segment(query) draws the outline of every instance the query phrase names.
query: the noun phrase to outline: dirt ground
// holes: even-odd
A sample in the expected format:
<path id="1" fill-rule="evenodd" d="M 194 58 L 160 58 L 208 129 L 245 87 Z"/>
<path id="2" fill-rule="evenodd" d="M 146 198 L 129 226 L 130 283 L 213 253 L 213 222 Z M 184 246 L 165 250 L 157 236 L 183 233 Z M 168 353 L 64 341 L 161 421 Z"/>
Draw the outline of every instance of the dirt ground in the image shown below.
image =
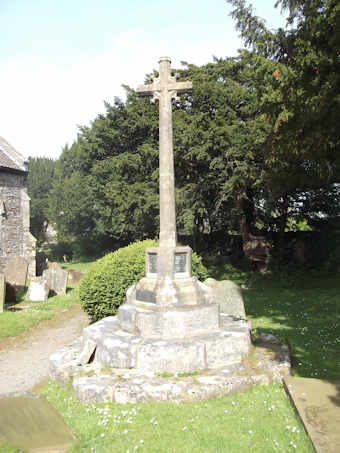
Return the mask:
<path id="1" fill-rule="evenodd" d="M 48 377 L 49 362 L 48 359 L 51 354 L 72 342 L 76 338 L 81 335 L 82 330 L 89 322 L 87 317 L 79 305 L 74 305 L 70 309 L 57 312 L 56 316 L 51 320 L 39 324 L 20 336 L 8 339 L 0 344 L 0 397 L 9 393 L 28 391 Z"/>

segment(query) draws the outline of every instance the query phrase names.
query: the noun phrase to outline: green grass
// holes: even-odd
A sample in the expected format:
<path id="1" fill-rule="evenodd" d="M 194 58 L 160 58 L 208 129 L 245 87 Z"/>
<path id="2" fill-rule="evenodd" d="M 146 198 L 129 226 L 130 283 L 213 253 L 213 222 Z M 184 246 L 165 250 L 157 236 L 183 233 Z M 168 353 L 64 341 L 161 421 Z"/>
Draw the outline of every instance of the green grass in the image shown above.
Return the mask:
<path id="1" fill-rule="evenodd" d="M 302 288 L 278 288 L 254 289 L 244 292 L 245 306 L 247 316 L 251 321 L 253 329 L 257 329 L 274 334 L 288 342 L 291 350 L 293 369 L 293 374 L 302 377 L 314 377 L 324 379 L 340 379 L 340 293 L 339 288 L 334 287 L 329 289 L 321 288 L 306 289 Z"/>
<path id="2" fill-rule="evenodd" d="M 3 444 L 1 438 L 0 439 L 0 453 L 21 453 L 21 451 L 20 450 L 13 447 L 9 444 L 7 442 Z"/>
<path id="3" fill-rule="evenodd" d="M 67 270 L 70 269 L 74 269 L 78 271 L 80 271 L 84 273 L 88 272 L 91 268 L 92 264 L 96 261 L 94 260 L 90 260 L 90 259 L 87 261 L 72 261 L 64 263 L 59 263 L 63 269 Z"/>
<path id="4" fill-rule="evenodd" d="M 25 302 L 25 301 L 5 307 L 5 311 L 0 314 L 0 341 L 4 340 L 5 338 L 17 336 L 28 330 L 39 323 L 54 318 L 57 309 L 69 309 L 73 304 L 77 302 L 77 289 L 71 290 L 64 296 L 55 296 L 50 298 L 44 302 Z M 13 310 L 9 310 L 10 307 Z"/>
<path id="5" fill-rule="evenodd" d="M 43 392 L 60 413 L 71 428 L 75 430 L 80 440 L 79 444 L 69 451 L 73 453 L 80 452 L 112 453 L 127 452 L 188 453 L 229 452 L 227 453 L 258 452 L 264 453 L 297 451 L 302 452 L 314 452 L 310 441 L 296 415 L 282 387 L 277 384 L 265 387 L 254 388 L 244 393 L 198 403 L 169 403 L 155 402 L 125 405 L 113 404 L 81 404 L 71 391 L 63 390 L 57 383 L 50 382 Z"/>

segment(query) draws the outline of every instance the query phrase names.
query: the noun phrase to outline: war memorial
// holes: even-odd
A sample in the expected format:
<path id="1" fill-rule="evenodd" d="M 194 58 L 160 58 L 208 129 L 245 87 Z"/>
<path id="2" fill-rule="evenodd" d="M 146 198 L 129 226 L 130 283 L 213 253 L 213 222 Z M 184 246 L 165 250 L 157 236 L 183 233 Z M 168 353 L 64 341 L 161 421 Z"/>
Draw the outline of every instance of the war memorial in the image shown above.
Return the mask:
<path id="1" fill-rule="evenodd" d="M 285 346 L 276 345 L 272 351 L 253 350 L 250 338 L 250 325 L 244 318 L 244 307 L 238 316 L 228 311 L 228 307 L 221 308 L 215 296 L 214 286 L 202 283 L 192 276 L 191 263 L 191 248 L 179 246 L 177 242 L 174 163 L 172 128 L 172 99 L 179 94 L 192 89 L 192 82 L 179 82 L 171 74 L 170 58 L 162 57 L 159 62 L 159 76 L 150 84 L 138 87 L 137 92 L 143 96 L 152 95 L 159 103 L 159 168 L 160 222 L 159 247 L 146 249 L 145 277 L 128 289 L 125 304 L 121 305 L 116 316 L 107 317 L 84 329 L 82 337 L 67 348 L 57 352 L 50 357 L 51 367 L 50 376 L 65 384 L 72 377 L 73 387 L 81 400 L 129 402 L 144 401 L 151 399 L 166 400 L 183 400 L 195 398 L 206 398 L 242 389 L 249 385 L 264 384 L 281 377 L 289 372 L 289 354 Z M 250 354 L 261 363 L 261 368 L 255 372 L 247 361 Z M 164 380 L 163 375 L 168 375 L 170 379 Z M 178 380 L 178 374 L 185 377 Z"/>

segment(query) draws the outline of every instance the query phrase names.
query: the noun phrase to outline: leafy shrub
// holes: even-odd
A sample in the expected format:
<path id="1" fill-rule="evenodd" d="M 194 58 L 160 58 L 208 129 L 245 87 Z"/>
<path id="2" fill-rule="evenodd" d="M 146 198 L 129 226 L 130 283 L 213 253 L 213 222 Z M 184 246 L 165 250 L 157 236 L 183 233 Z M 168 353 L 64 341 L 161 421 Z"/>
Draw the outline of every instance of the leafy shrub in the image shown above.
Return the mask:
<path id="1" fill-rule="evenodd" d="M 136 242 L 129 245 L 107 255 L 100 259 L 91 267 L 91 271 L 81 280 L 79 287 L 79 298 L 85 311 L 90 317 L 92 321 L 97 321 L 107 316 L 115 315 L 120 305 L 124 303 L 126 299 L 126 292 L 129 287 L 145 276 L 145 251 L 147 247 L 154 247 L 158 245 L 158 241 L 154 240 L 145 240 L 140 242 Z M 207 271 L 197 254 L 193 253 L 192 258 L 192 267 L 193 273 L 199 280 L 203 280 L 207 278 Z"/>

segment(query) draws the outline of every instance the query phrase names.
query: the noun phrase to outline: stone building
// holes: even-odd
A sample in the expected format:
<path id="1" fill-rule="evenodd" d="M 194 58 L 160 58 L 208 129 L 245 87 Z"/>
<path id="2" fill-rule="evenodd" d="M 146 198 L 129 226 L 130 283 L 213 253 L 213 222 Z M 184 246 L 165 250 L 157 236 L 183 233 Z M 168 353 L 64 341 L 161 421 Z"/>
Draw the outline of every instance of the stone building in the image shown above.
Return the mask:
<path id="1" fill-rule="evenodd" d="M 0 136 L 0 272 L 4 272 L 4 269 L 7 263 L 14 258 L 20 257 L 25 259 L 28 265 L 28 278 L 36 275 L 35 248 L 36 244 L 36 240 L 30 232 L 30 199 L 27 193 L 27 186 L 28 164 L 25 158 Z"/>

